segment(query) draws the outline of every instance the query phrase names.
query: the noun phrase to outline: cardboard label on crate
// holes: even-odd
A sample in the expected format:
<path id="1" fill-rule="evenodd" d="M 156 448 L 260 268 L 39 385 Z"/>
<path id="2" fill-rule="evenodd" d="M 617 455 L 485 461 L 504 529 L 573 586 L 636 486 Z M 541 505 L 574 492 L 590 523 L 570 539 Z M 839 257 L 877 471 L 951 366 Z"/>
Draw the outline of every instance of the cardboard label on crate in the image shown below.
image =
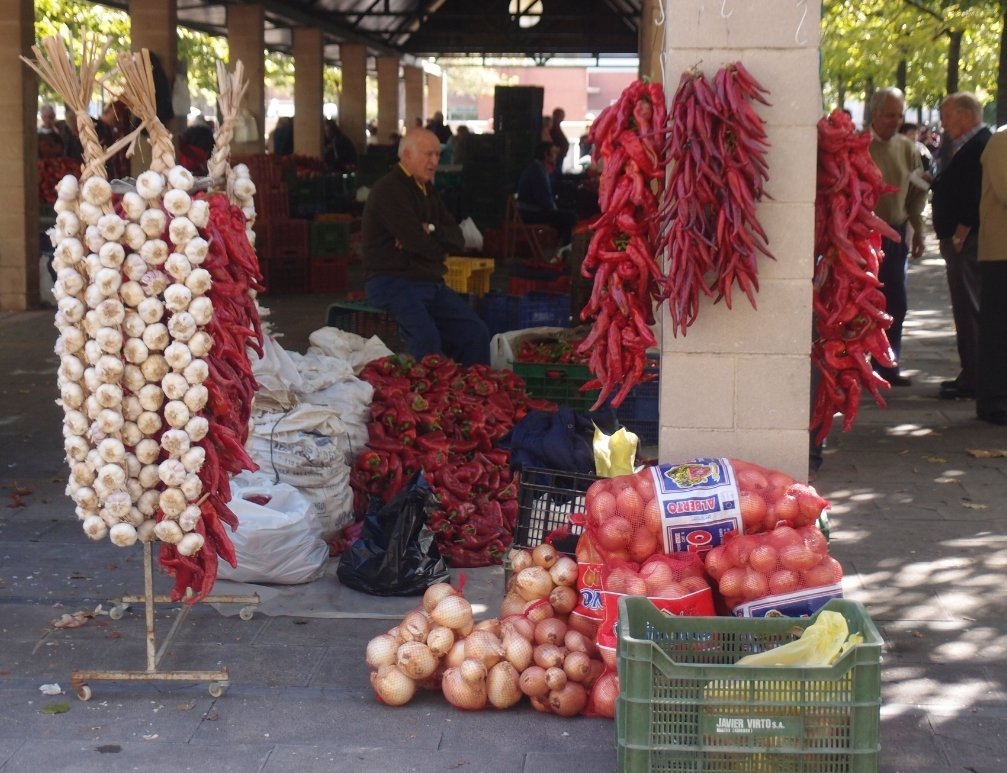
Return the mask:
<path id="1" fill-rule="evenodd" d="M 824 586 L 819 586 L 767 597 L 738 605 L 733 611 L 734 616 L 750 618 L 761 617 L 809 617 L 831 599 L 843 597 L 842 585 L 837 583 Z"/>
<path id="2" fill-rule="evenodd" d="M 700 458 L 689 462 L 654 466 L 650 468 L 662 513 L 663 548 L 665 553 L 684 552 L 703 553 L 721 544 L 729 533 L 742 530 L 739 496 L 733 469 L 726 458 Z"/>
<path id="3" fill-rule="evenodd" d="M 705 737 L 743 736 L 764 738 L 775 737 L 802 738 L 804 734 L 804 719 L 798 714 L 791 716 L 782 715 L 760 716 L 741 712 L 728 714 L 703 714 L 700 719 L 700 734 Z"/>

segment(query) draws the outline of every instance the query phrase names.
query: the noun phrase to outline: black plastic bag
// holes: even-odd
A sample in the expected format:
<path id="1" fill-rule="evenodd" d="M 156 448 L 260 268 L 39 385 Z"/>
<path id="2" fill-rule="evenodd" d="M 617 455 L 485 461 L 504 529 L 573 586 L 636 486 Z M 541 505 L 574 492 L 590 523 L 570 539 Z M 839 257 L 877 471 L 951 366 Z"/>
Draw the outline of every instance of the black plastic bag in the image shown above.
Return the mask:
<path id="1" fill-rule="evenodd" d="M 429 586 L 438 582 L 450 582 L 450 573 L 435 543 L 434 533 L 426 526 L 427 516 L 435 507 L 430 487 L 419 471 L 406 487 L 385 504 L 372 507 L 366 516 L 360 536 L 341 557 L 337 572 L 338 579 L 344 585 L 372 595 L 385 596 L 401 596 L 422 595 Z"/>

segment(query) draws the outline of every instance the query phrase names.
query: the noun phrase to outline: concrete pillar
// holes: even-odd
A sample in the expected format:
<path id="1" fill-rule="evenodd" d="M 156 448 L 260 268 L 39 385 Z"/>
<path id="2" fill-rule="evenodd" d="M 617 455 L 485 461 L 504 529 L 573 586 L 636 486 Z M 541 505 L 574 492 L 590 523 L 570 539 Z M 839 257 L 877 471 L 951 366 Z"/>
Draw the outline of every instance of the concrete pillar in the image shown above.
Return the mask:
<path id="1" fill-rule="evenodd" d="M 421 117 L 425 122 L 432 114 L 426 112 L 424 101 L 424 74 L 422 69 L 411 65 L 403 66 L 403 74 L 405 97 L 405 121 L 407 128 L 413 126 L 416 117 Z"/>
<path id="2" fill-rule="evenodd" d="M 638 74 L 640 78 L 647 78 L 655 82 L 663 82 L 661 58 L 665 36 L 665 17 L 663 4 L 666 0 L 643 0 L 639 37 L 639 65 Z"/>
<path id="3" fill-rule="evenodd" d="M 390 135 L 399 131 L 399 102 L 400 90 L 399 67 L 399 58 L 394 56 L 378 56 L 377 61 L 378 103 L 377 128 L 378 136 L 382 142 L 386 142 Z"/>
<path id="4" fill-rule="evenodd" d="M 427 101 L 427 107 L 430 117 L 438 111 L 445 112 L 444 97 L 444 76 L 431 73 L 426 74 L 427 93 L 426 97 Z"/>
<path id="5" fill-rule="evenodd" d="M 265 146 L 264 59 L 264 6 L 260 3 L 227 6 L 227 22 L 230 71 L 236 61 L 241 61 L 248 80 L 243 106 L 256 121 L 256 136 L 240 143 L 232 141 L 232 152 L 235 156 L 263 153 Z"/>
<path id="6" fill-rule="evenodd" d="M 759 3 L 732 2 L 726 19 L 719 4 L 698 0 L 665 0 L 666 17 L 676 22 L 667 26 L 665 84 L 677 84 L 681 73 L 699 62 L 710 77 L 723 64 L 739 60 L 769 91 L 771 106 L 755 105 L 767 126 L 769 179 L 756 215 L 767 233 L 776 262 L 759 256 L 758 310 L 753 309 L 744 296 L 735 292 L 733 310 L 702 297 L 698 318 L 685 337 L 673 338 L 666 311 L 662 344 L 660 456 L 663 462 L 705 455 L 742 457 L 805 480 L 808 472 L 810 363 L 814 209 L 817 150 L 817 124 L 821 111 L 819 68 L 820 10 L 818 3 L 794 4 L 792 0 L 765 0 Z"/>
<path id="7" fill-rule="evenodd" d="M 17 59 L 20 54 L 33 58 L 30 48 L 34 40 L 34 0 L 0 0 L 0 29 L 0 61 L 6 62 L 6 87 L 0 91 L 0 133 L 9 140 L 0 145 L 0 200 L 5 204 L 0 210 L 0 311 L 21 311 L 39 304 L 39 212 L 37 170 L 37 139 L 36 126 L 37 104 L 37 83 L 35 73 Z"/>
<path id="8" fill-rule="evenodd" d="M 366 144 L 366 91 L 367 53 L 365 45 L 356 43 L 340 43 L 340 63 L 342 75 L 342 88 L 339 99 L 339 123 L 341 129 L 354 144 L 359 152 L 363 152 Z"/>
<path id="9" fill-rule="evenodd" d="M 137 51 L 145 49 L 157 55 L 167 77 L 169 84 L 173 84 L 176 71 L 177 57 L 177 0 L 129 0 L 128 7 L 131 28 L 130 33 L 132 50 Z M 137 151 L 131 159 L 132 174 L 137 175 L 148 168 L 151 156 L 150 150 L 145 136 L 138 141 Z M 186 116 L 175 116 L 166 127 L 176 137 L 185 126 Z"/>
<path id="10" fill-rule="evenodd" d="M 295 69 L 294 101 L 295 105 L 294 126 L 294 149 L 296 154 L 318 158 L 322 156 L 323 84 L 323 55 L 322 34 L 320 29 L 308 27 L 296 27 L 293 31 L 293 46 Z"/>

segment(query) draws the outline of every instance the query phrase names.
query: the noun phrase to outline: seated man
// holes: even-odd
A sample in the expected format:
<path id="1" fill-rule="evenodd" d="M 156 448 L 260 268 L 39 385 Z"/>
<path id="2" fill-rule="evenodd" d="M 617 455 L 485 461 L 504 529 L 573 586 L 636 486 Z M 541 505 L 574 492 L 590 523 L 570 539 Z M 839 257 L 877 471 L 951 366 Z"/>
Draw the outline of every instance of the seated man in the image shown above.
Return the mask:
<path id="1" fill-rule="evenodd" d="M 402 140 L 399 149 L 399 164 L 375 183 L 367 197 L 362 220 L 362 246 L 366 296 L 370 303 L 389 312 L 396 318 L 408 352 L 418 359 L 430 353 L 442 353 L 464 365 L 489 364 L 489 330 L 465 301 L 444 283 L 445 257 L 463 249 L 464 241 L 461 230 L 448 211 L 432 183 L 438 165 L 441 145 L 435 134 L 426 129 L 412 128 Z"/>
<path id="2" fill-rule="evenodd" d="M 550 142 L 542 142 L 537 146 L 534 160 L 523 171 L 518 181 L 517 194 L 517 207 L 522 220 L 525 224 L 547 224 L 556 229 L 561 250 L 570 245 L 572 238 L 572 230 L 577 218 L 574 212 L 558 208 L 553 194 L 550 175 L 555 165 L 558 148 Z"/>

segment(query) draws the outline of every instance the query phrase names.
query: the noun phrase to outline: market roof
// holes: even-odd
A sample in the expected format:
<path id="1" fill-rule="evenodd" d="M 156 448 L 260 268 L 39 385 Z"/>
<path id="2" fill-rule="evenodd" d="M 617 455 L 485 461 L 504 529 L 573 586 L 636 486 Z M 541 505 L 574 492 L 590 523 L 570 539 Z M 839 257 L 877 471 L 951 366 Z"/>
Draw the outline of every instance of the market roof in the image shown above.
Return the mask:
<path id="1" fill-rule="evenodd" d="M 267 48 L 288 52 L 292 51 L 292 27 L 308 25 L 323 30 L 326 60 L 339 62 L 338 45 L 344 42 L 365 43 L 370 53 L 420 58 L 448 56 L 495 57 L 531 57 L 542 63 L 552 58 L 590 58 L 596 60 L 635 57 L 638 52 L 638 33 L 643 0 L 261 0 L 265 10 Z M 245 0 L 178 0 L 178 21 L 183 25 L 218 35 L 227 35 L 226 6 L 241 3 Z M 111 5 L 126 6 L 126 0 L 108 0 Z"/>

